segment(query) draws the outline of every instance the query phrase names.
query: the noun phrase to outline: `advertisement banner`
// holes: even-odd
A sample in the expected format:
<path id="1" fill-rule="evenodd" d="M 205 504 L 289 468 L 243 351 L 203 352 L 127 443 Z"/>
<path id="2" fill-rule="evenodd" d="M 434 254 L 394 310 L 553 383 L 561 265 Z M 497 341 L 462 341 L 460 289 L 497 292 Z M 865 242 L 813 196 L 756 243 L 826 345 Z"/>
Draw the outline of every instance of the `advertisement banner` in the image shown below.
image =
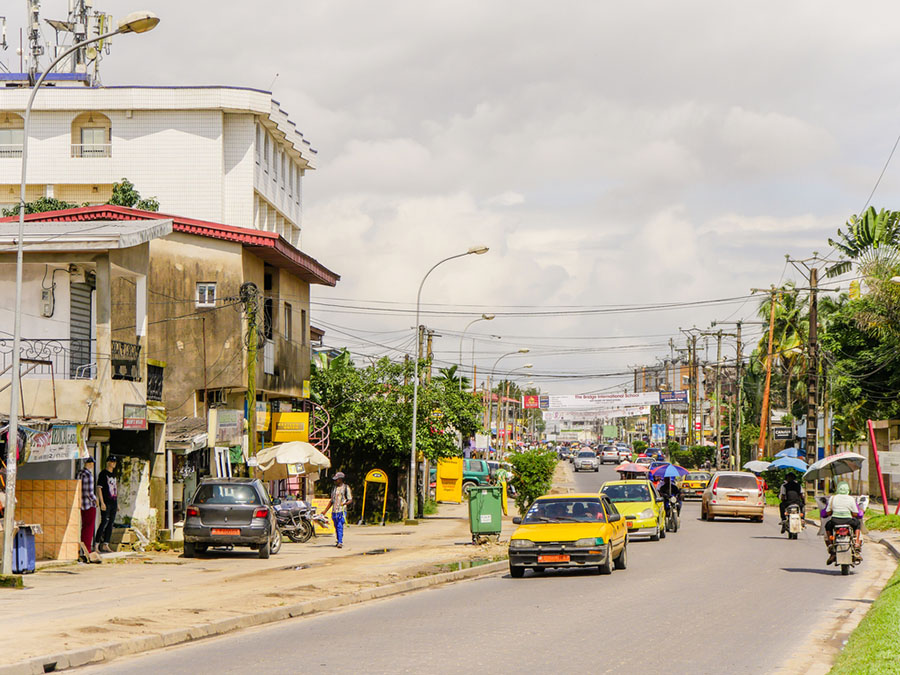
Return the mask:
<path id="1" fill-rule="evenodd" d="M 82 430 L 83 425 L 54 425 L 49 432 L 35 432 L 31 433 L 26 446 L 26 462 L 39 462 L 78 459 L 86 455 Z"/>
<path id="2" fill-rule="evenodd" d="M 651 429 L 651 437 L 654 442 L 659 443 L 664 442 L 666 438 L 666 424 L 652 424 Z"/>
<path id="3" fill-rule="evenodd" d="M 243 434 L 243 411 L 235 409 L 217 408 L 217 421 L 216 440 L 215 445 L 229 447 L 242 444 Z"/>
<path id="4" fill-rule="evenodd" d="M 619 408 L 629 406 L 639 406 L 658 405 L 660 401 L 660 392 L 638 392 L 633 393 L 582 394 L 572 395 L 549 395 L 549 410 L 601 410 Z"/>
<path id="5" fill-rule="evenodd" d="M 773 440 L 789 440 L 793 439 L 793 430 L 789 427 L 775 427 L 772 429 L 773 435 Z"/>
<path id="6" fill-rule="evenodd" d="M 523 395 L 522 400 L 522 405 L 524 409 L 540 409 L 540 397 L 537 395 Z"/>
<path id="7" fill-rule="evenodd" d="M 140 404 L 123 404 L 123 424 L 122 428 L 126 430 L 148 430 L 147 406 Z"/>
<path id="8" fill-rule="evenodd" d="M 659 401 L 661 404 L 665 404 L 688 403 L 688 398 L 689 392 L 686 390 L 679 390 L 675 391 L 667 391 L 659 392 Z"/>
<path id="9" fill-rule="evenodd" d="M 273 426 L 272 439 L 273 443 L 281 443 L 293 441 L 299 441 L 308 442 L 309 428 L 309 413 L 295 412 L 277 413 L 272 415 L 272 422 Z"/>

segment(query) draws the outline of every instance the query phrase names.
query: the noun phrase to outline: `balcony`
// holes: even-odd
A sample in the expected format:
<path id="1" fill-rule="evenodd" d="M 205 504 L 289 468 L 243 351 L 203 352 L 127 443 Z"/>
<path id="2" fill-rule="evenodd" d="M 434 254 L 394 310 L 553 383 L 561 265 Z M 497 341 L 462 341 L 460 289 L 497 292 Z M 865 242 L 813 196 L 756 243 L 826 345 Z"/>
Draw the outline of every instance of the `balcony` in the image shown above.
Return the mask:
<path id="1" fill-rule="evenodd" d="M 141 345 L 114 340 L 111 343 L 111 356 L 112 380 L 124 380 L 136 382 L 141 381 L 140 357 Z"/>
<path id="2" fill-rule="evenodd" d="M 42 377 L 57 379 L 77 379 L 90 380 L 96 378 L 96 363 L 91 359 L 95 352 L 95 341 L 86 339 L 36 339 L 22 338 L 20 344 L 20 371 L 23 376 Z M 12 367 L 14 342 L 12 338 L 1 338 L 0 343 L 0 374 L 5 375 Z"/>
<path id="3" fill-rule="evenodd" d="M 106 158 L 111 157 L 111 153 L 112 145 L 108 143 L 104 144 L 91 143 L 89 144 L 71 144 L 71 157 L 76 158 Z"/>
<path id="4" fill-rule="evenodd" d="M 22 158 L 22 143 L 16 144 L 0 144 L 0 158 Z"/>

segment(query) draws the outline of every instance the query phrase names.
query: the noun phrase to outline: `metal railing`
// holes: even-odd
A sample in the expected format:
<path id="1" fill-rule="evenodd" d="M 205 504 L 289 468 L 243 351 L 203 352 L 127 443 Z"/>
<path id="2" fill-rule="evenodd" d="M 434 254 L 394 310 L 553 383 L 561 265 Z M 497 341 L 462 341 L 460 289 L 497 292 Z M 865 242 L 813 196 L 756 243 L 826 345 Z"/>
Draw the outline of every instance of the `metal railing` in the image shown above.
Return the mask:
<path id="1" fill-rule="evenodd" d="M 107 144 L 88 143 L 90 144 L 71 144 L 71 157 L 76 158 L 106 158 L 111 157 L 112 144 Z"/>
<path id="2" fill-rule="evenodd" d="M 22 142 L 17 144 L 0 144 L 0 158 L 18 158 L 22 157 Z"/>
<path id="3" fill-rule="evenodd" d="M 114 340 L 111 343 L 111 357 L 112 379 L 117 380 L 141 381 L 140 360 L 140 355 L 141 345 Z"/>
<path id="4" fill-rule="evenodd" d="M 20 345 L 20 359 L 45 362 L 32 368 L 29 375 L 33 377 L 52 376 L 56 379 L 94 379 L 96 375 L 96 365 L 91 361 L 94 354 L 95 341 L 90 339 L 34 339 L 22 338 Z M 0 371 L 5 371 L 12 366 L 13 338 L 1 338 L 0 343 Z"/>

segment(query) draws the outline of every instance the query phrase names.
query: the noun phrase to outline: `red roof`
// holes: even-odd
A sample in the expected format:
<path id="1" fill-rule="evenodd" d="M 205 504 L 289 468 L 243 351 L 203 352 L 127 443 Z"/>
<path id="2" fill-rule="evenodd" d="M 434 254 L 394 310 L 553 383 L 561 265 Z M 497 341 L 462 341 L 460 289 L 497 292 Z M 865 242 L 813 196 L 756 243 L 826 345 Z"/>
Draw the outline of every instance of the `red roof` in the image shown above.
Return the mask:
<path id="1" fill-rule="evenodd" d="M 277 233 L 238 227 L 207 221 L 113 205 L 98 205 L 29 214 L 25 216 L 26 221 L 66 222 L 108 220 L 143 220 L 165 218 L 172 218 L 174 231 L 240 243 L 274 266 L 288 270 L 312 284 L 335 286 L 341 277 L 295 247 Z M 17 221 L 18 215 L 0 219 L 0 223 Z"/>

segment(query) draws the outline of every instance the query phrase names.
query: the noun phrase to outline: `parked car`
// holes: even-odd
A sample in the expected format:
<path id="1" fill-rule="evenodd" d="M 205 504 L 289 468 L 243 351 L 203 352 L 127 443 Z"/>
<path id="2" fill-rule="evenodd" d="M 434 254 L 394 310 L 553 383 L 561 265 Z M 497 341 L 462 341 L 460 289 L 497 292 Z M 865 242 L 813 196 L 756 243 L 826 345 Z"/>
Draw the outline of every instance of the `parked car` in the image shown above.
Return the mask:
<path id="1" fill-rule="evenodd" d="M 208 478 L 202 480 L 186 509 L 183 532 L 184 538 L 184 557 L 190 557 L 216 546 L 245 546 L 259 551 L 259 558 L 267 558 L 281 549 L 281 534 L 276 525 L 274 506 L 263 483 L 259 479 L 241 478 Z"/>
<path id="2" fill-rule="evenodd" d="M 596 454 L 591 450 L 581 450 L 574 459 L 573 466 L 575 471 L 587 470 L 596 472 L 599 471 L 599 465 L 600 463 Z"/>
<path id="3" fill-rule="evenodd" d="M 599 492 L 607 497 L 626 518 L 629 537 L 648 536 L 652 542 L 666 537 L 665 523 L 666 519 L 665 507 L 662 498 L 651 482 L 645 479 L 606 481 Z"/>
<path id="4" fill-rule="evenodd" d="M 510 577 L 521 578 L 528 567 L 537 572 L 548 568 L 597 566 L 600 574 L 610 574 L 614 569 L 625 569 L 627 565 L 627 531 L 624 520 L 614 504 L 603 496 L 595 494 L 545 495 L 536 499 L 523 518 L 514 517 L 513 522 L 519 526 L 510 538 L 509 549 Z"/>
<path id="5" fill-rule="evenodd" d="M 478 459 L 464 459 L 462 486 L 464 492 L 468 491 L 469 487 L 490 485 L 491 472 L 488 460 Z"/>
<path id="6" fill-rule="evenodd" d="M 685 476 L 682 481 L 680 487 L 682 495 L 685 499 L 691 497 L 695 497 L 702 498 L 703 491 L 706 489 L 711 477 L 710 473 L 706 472 L 700 472 L 694 471 Z"/>
<path id="7" fill-rule="evenodd" d="M 756 522 L 764 522 L 765 496 L 763 486 L 754 474 L 747 472 L 720 472 L 715 474 L 702 494 L 701 519 L 712 521 L 718 516 L 747 517 Z"/>

